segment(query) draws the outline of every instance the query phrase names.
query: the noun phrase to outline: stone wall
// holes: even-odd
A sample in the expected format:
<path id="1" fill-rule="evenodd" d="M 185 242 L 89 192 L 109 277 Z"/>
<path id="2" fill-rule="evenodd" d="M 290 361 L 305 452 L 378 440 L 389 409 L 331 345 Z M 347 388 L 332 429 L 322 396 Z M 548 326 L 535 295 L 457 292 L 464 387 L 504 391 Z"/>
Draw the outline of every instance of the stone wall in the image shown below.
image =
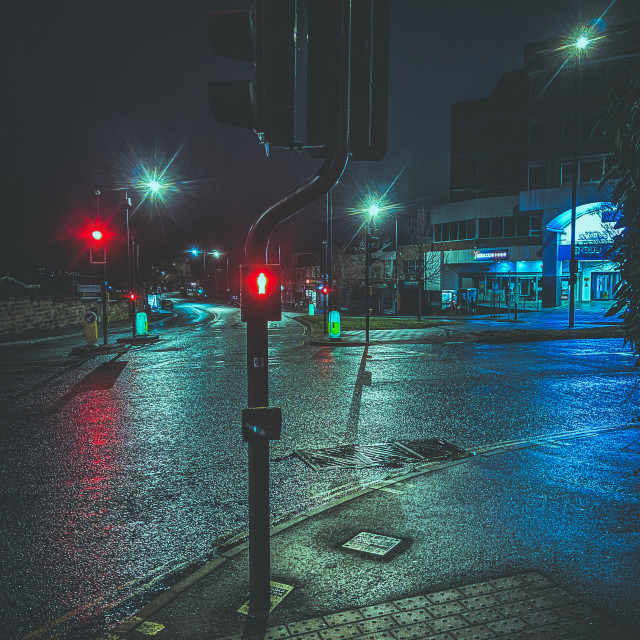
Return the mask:
<path id="1" fill-rule="evenodd" d="M 68 327 L 82 327 L 84 323 L 84 317 L 89 309 L 97 308 L 99 317 L 103 308 L 100 301 L 76 298 L 20 296 L 16 297 L 0 298 L 0 336 L 6 336 L 30 332 L 53 330 Z M 128 319 L 128 304 L 125 300 L 109 303 L 109 322 Z"/>

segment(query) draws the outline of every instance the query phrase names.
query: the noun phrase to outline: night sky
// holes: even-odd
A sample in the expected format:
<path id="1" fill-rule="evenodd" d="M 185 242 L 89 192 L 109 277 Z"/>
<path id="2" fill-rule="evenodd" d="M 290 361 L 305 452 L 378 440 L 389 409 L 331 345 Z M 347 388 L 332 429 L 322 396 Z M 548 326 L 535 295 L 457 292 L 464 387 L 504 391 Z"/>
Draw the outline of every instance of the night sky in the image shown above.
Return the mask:
<path id="1" fill-rule="evenodd" d="M 206 84 L 211 80 L 247 78 L 250 65 L 216 58 L 207 39 L 207 12 L 228 8 L 246 8 L 248 2 L 141 0 L 84 1 L 80 2 L 19 2 L 4 11 L 4 141 L 2 263 L 0 274 L 30 279 L 36 266 L 84 271 L 88 265 L 86 245 L 78 234 L 97 213 L 96 188 L 101 190 L 100 211 L 114 231 L 115 256 L 121 246 L 125 216 L 123 187 L 132 181 L 137 166 L 163 166 L 178 152 L 170 171 L 180 189 L 165 206 L 140 206 L 131 217 L 131 226 L 144 251 L 156 261 L 168 260 L 192 246 L 229 251 L 238 261 L 250 223 L 281 194 L 315 172 L 320 163 L 302 154 L 273 149 L 268 159 L 253 132 L 218 124 L 209 113 Z M 356 216 L 344 214 L 366 189 L 384 189 L 401 173 L 388 197 L 399 206 L 400 219 L 412 215 L 420 202 L 443 203 L 448 197 L 450 103 L 489 96 L 502 72 L 522 67 L 523 43 L 567 33 L 576 22 L 599 17 L 609 2 L 484 0 L 439 3 L 428 0 L 392 0 L 390 103 L 388 156 L 380 163 L 350 163 L 334 193 L 336 232 L 350 237 L 357 228 Z M 326 206 L 323 200 L 279 227 L 271 243 L 283 250 L 318 250 Z M 606 14 L 606 25 L 640 19 L 640 3 L 635 0 L 616 0 Z M 137 193 L 131 193 L 134 210 L 140 199 Z"/>

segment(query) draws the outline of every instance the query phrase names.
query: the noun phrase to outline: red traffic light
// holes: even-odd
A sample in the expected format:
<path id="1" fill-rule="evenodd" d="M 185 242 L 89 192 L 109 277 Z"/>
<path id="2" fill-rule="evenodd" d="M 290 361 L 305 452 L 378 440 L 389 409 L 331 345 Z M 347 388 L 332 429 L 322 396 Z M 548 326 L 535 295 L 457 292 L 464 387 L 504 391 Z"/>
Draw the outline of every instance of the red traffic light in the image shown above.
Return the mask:
<path id="1" fill-rule="evenodd" d="M 280 266 L 276 264 L 254 264 L 241 266 L 241 321 L 256 320 L 281 320 L 281 297 Z"/>
<path id="2" fill-rule="evenodd" d="M 91 226 L 89 234 L 89 244 L 90 264 L 106 264 L 106 240 L 105 231 L 101 228 Z"/>
<path id="3" fill-rule="evenodd" d="M 322 293 L 323 295 L 327 295 L 329 291 L 328 287 L 327 286 L 323 286 L 322 289 Z"/>
<path id="4" fill-rule="evenodd" d="M 132 302 L 136 300 L 136 294 L 132 292 L 128 294 L 128 297 L 131 302 L 132 300 Z"/>

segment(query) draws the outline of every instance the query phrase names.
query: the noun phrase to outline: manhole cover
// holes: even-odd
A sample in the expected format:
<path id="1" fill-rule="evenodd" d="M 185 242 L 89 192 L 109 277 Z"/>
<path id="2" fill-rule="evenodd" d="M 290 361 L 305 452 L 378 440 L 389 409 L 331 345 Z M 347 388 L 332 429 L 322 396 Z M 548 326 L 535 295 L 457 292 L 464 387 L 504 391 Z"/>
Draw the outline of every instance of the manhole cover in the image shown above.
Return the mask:
<path id="1" fill-rule="evenodd" d="M 334 468 L 391 467 L 399 467 L 405 464 L 446 459 L 460 458 L 467 455 L 465 451 L 443 440 L 437 439 L 401 441 L 383 443 L 347 445 L 309 450 L 296 449 L 294 454 L 315 470 Z"/>
<path id="2" fill-rule="evenodd" d="M 378 557 L 384 557 L 402 542 L 401 539 L 375 534 L 368 532 L 360 532 L 353 538 L 341 546 L 348 549 L 364 553 L 371 554 Z"/>

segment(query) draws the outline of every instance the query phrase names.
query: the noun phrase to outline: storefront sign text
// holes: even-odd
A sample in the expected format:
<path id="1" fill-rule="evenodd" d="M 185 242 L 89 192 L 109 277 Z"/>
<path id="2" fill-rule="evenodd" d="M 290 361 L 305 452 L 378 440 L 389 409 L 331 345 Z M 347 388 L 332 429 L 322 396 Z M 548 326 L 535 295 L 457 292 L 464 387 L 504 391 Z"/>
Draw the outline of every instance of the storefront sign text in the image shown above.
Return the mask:
<path id="1" fill-rule="evenodd" d="M 508 260 L 509 256 L 509 252 L 508 249 L 488 249 L 484 250 L 473 250 L 473 258 L 475 262 L 486 261 L 501 261 Z"/>

